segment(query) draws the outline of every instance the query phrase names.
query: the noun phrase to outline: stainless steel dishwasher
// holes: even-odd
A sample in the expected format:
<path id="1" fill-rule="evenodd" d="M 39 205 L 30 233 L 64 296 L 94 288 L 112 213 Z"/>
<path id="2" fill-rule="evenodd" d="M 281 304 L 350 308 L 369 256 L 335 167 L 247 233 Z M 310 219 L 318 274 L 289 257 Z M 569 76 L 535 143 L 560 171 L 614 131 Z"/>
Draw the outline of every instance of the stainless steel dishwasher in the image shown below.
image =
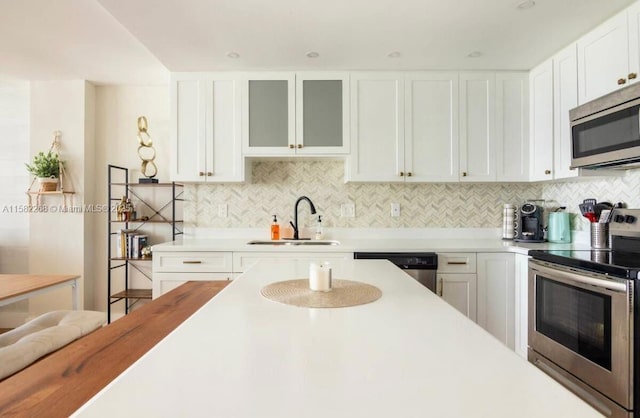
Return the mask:
<path id="1" fill-rule="evenodd" d="M 437 262 L 438 258 L 436 253 L 428 252 L 356 252 L 353 259 L 384 259 L 391 262 L 414 278 L 434 293 L 436 293 L 436 278 Z"/>

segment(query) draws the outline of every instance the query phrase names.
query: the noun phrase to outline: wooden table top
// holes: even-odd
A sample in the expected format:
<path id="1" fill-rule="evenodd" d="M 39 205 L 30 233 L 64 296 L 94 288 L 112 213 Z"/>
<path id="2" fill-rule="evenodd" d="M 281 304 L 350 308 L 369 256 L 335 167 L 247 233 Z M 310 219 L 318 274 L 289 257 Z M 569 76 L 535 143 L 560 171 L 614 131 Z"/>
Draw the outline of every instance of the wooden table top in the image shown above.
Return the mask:
<path id="1" fill-rule="evenodd" d="M 0 300 L 6 299 L 17 296 L 37 290 L 79 278 L 79 275 L 54 275 L 32 274 L 0 274 Z"/>

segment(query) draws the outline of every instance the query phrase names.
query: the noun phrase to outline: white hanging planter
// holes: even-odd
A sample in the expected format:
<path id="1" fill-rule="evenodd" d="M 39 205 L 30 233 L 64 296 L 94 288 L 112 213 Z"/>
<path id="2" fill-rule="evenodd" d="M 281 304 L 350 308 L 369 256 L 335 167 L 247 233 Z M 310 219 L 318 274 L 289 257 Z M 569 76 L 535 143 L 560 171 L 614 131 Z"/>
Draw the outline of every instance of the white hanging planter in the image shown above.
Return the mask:
<path id="1" fill-rule="evenodd" d="M 50 176 L 52 177 L 40 177 L 38 178 L 40 185 L 40 192 L 45 192 L 56 191 L 58 186 L 59 179 L 56 177 Z"/>

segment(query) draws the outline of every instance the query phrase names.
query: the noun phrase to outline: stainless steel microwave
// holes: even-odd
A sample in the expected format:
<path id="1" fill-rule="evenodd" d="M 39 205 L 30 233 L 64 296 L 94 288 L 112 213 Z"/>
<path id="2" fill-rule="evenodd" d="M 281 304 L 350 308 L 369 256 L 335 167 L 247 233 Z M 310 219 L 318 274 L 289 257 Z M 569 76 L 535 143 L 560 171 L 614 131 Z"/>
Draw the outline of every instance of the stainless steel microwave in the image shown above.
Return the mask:
<path id="1" fill-rule="evenodd" d="M 624 169 L 640 167 L 640 82 L 632 85 L 589 102 L 570 110 L 572 158 L 571 168 L 619 168 Z"/>

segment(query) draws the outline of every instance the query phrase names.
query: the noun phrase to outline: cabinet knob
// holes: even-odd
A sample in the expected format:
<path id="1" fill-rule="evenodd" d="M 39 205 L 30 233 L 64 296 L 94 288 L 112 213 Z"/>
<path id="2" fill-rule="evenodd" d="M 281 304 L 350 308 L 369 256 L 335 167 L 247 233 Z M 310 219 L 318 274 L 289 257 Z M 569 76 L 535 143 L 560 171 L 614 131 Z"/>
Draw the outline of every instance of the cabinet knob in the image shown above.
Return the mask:
<path id="1" fill-rule="evenodd" d="M 545 170 L 544 173 L 545 175 L 549 175 L 551 174 L 551 170 Z"/>
<path id="2" fill-rule="evenodd" d="M 292 149 L 294 148 L 294 145 L 293 144 L 289 144 L 289 148 Z"/>
<path id="3" fill-rule="evenodd" d="M 628 79 L 631 80 L 631 79 L 635 79 L 637 78 L 637 74 L 635 73 L 629 73 L 628 75 Z"/>
<path id="4" fill-rule="evenodd" d="M 463 172 L 462 175 L 464 177 L 466 177 L 467 176 L 467 172 Z"/>
<path id="5" fill-rule="evenodd" d="M 203 176 L 206 174 L 204 172 L 200 171 L 199 174 L 199 176 Z"/>
<path id="6" fill-rule="evenodd" d="M 412 172 L 408 172 L 407 175 L 409 177 L 411 177 L 412 176 Z"/>
<path id="7" fill-rule="evenodd" d="M 401 171 L 399 174 L 400 176 L 404 176 L 404 172 Z"/>
<path id="8" fill-rule="evenodd" d="M 297 144 L 297 148 L 299 149 L 304 147 L 303 146 L 302 144 Z"/>
<path id="9" fill-rule="evenodd" d="M 210 171 L 205 174 L 208 176 L 213 176 L 213 172 Z"/>
<path id="10" fill-rule="evenodd" d="M 617 83 L 618 85 L 622 85 L 626 83 L 626 79 L 622 78 L 618 79 Z"/>

